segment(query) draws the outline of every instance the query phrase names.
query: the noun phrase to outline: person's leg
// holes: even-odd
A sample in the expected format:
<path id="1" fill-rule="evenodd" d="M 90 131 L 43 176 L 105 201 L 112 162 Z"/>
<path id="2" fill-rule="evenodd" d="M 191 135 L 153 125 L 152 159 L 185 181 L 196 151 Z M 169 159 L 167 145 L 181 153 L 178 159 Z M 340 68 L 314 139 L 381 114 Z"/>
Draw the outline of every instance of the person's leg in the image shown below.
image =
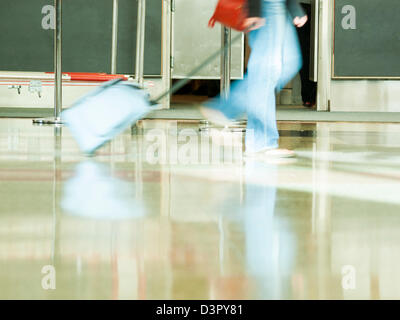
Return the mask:
<path id="1" fill-rule="evenodd" d="M 235 120 L 246 112 L 246 107 L 248 102 L 247 91 L 248 82 L 247 75 L 245 75 L 244 79 L 233 82 L 230 89 L 230 93 L 228 98 L 226 99 L 220 95 L 216 98 L 212 99 L 205 104 L 206 107 L 222 112 L 222 114 L 230 120 Z"/>
<path id="2" fill-rule="evenodd" d="M 248 121 L 246 139 L 246 153 L 254 153 L 269 149 L 278 148 L 279 135 L 276 120 L 276 112 L 275 89 L 281 76 L 283 66 L 282 61 L 283 46 L 287 11 L 286 8 L 286 2 L 283 1 L 265 2 L 264 13 L 267 22 L 264 27 L 250 33 L 249 39 L 252 50 L 248 66 L 248 92 L 247 96 L 248 100 L 247 109 Z"/>

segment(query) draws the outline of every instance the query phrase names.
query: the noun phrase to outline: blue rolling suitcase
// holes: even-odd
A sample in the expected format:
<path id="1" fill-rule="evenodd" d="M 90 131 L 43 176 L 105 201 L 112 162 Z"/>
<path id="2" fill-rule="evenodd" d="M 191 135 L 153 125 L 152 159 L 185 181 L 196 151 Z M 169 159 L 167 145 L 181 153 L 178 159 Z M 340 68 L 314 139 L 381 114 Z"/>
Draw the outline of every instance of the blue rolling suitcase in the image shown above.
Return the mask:
<path id="1" fill-rule="evenodd" d="M 76 140 L 82 152 L 86 154 L 91 155 L 99 148 L 148 113 L 151 109 L 146 91 L 140 89 L 135 85 L 117 79 L 107 82 L 79 100 L 71 107 L 62 112 L 61 116 L 63 120 Z"/>

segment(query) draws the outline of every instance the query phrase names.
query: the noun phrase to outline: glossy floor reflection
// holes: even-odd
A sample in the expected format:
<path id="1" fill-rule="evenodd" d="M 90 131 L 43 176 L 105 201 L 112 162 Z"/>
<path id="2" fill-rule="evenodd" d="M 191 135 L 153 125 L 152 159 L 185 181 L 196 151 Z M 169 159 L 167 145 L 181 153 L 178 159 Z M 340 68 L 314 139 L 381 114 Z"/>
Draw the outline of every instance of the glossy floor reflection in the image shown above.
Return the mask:
<path id="1" fill-rule="evenodd" d="M 247 160 L 242 157 L 242 134 L 213 131 L 199 132 L 199 123 L 152 120 L 143 121 L 100 150 L 97 158 L 89 159 L 82 156 L 67 129 L 31 126 L 31 120 L 0 119 L 0 299 L 324 299 L 400 299 L 400 195 L 400 124 L 317 123 L 280 123 L 281 145 L 296 150 L 299 156 L 294 162 Z M 53 266 L 56 273 L 54 290 L 45 290 L 48 275 L 45 266 Z"/>

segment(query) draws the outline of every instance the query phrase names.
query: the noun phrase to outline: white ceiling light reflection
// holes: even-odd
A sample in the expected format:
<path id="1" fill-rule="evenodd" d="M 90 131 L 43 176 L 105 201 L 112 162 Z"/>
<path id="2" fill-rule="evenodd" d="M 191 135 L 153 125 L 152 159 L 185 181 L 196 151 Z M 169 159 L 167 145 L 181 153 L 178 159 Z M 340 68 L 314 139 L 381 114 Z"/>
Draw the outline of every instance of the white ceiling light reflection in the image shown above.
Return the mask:
<path id="1" fill-rule="evenodd" d="M 115 178 L 111 175 L 110 168 L 102 164 L 92 161 L 81 162 L 76 168 L 74 176 L 64 184 L 63 193 L 61 204 L 62 209 L 68 214 L 88 218 L 104 220 L 118 220 L 139 218 L 145 215 L 145 211 L 142 203 L 135 197 L 135 184 Z"/>

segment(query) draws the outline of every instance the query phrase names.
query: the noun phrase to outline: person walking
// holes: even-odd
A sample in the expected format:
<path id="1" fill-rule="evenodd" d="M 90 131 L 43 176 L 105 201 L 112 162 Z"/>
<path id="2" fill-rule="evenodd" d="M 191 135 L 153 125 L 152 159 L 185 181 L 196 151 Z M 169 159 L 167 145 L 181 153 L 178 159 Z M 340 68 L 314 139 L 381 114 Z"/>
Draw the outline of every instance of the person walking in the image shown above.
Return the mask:
<path id="1" fill-rule="evenodd" d="M 248 117 L 245 144 L 245 155 L 250 157 L 254 156 L 271 157 L 292 157 L 296 155 L 293 151 L 279 148 L 279 135 L 276 120 L 276 107 L 275 94 L 281 90 L 300 70 L 302 63 L 301 52 L 295 26 L 302 27 L 307 21 L 308 17 L 302 9 L 297 0 L 247 0 L 248 14 L 246 25 L 250 28 L 249 41 L 251 52 L 247 72 L 244 79 L 233 84 L 229 97 L 225 99 L 221 96 L 209 102 L 201 108 L 202 115 L 212 122 L 221 125 L 226 125 L 246 112 Z"/>

